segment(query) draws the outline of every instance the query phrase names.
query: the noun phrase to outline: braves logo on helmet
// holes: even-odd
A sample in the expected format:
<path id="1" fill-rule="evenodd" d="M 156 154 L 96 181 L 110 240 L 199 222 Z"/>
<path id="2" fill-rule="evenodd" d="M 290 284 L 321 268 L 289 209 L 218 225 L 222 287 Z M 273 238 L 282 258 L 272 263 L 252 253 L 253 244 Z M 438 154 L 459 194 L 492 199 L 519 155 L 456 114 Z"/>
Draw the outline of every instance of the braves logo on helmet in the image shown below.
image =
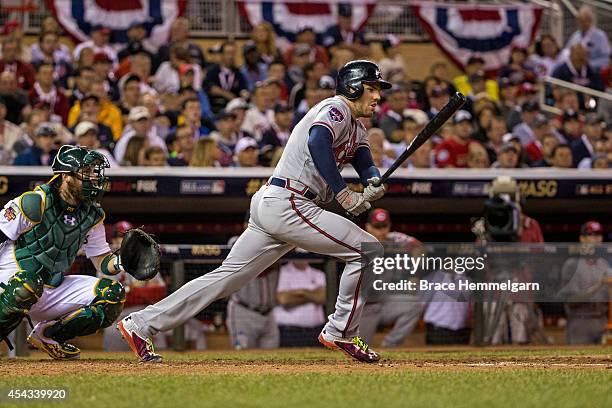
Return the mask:
<path id="1" fill-rule="evenodd" d="M 335 107 L 331 107 L 329 112 L 329 116 L 332 121 L 337 122 L 341 122 L 344 120 L 344 116 L 343 114 L 340 110 Z"/>

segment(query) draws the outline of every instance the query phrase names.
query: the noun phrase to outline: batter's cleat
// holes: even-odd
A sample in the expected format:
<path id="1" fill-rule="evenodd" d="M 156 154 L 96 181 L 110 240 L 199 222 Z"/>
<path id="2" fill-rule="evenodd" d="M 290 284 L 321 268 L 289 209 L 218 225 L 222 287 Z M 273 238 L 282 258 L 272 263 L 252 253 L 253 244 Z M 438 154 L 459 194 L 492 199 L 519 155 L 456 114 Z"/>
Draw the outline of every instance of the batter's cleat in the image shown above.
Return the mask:
<path id="1" fill-rule="evenodd" d="M 123 338 L 129 345 L 132 350 L 140 360 L 142 362 L 147 362 L 156 363 L 162 361 L 162 356 L 155 353 L 153 343 L 151 339 L 139 333 L 137 327 L 129 315 L 123 319 L 117 324 L 117 328 L 121 333 Z"/>
<path id="2" fill-rule="evenodd" d="M 73 345 L 68 343 L 60 343 L 43 335 L 46 328 L 51 326 L 57 322 L 52 320 L 50 321 L 42 321 L 37 324 L 27 338 L 28 343 L 47 354 L 52 358 L 58 360 L 70 360 L 79 359 L 80 355 L 80 349 Z"/>
<path id="3" fill-rule="evenodd" d="M 356 336 L 350 339 L 339 337 L 330 334 L 323 330 L 318 337 L 319 342 L 329 349 L 334 350 L 340 350 L 350 357 L 362 362 L 370 363 L 374 363 L 380 360 L 379 354 L 373 350 L 369 348 L 368 344 L 358 336 Z"/>

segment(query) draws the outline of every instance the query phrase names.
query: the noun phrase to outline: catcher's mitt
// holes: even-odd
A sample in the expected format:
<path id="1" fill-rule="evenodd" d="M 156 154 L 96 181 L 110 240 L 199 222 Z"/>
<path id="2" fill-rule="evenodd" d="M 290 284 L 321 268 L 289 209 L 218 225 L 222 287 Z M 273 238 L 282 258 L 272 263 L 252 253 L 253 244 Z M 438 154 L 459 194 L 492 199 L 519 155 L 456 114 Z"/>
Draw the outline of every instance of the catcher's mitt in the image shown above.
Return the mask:
<path id="1" fill-rule="evenodd" d="M 123 269 L 132 276 L 138 280 L 148 280 L 152 278 L 159 272 L 160 266 L 160 251 L 158 243 L 148 234 L 139 228 L 128 230 L 123 236 L 123 240 L 119 252 Z"/>

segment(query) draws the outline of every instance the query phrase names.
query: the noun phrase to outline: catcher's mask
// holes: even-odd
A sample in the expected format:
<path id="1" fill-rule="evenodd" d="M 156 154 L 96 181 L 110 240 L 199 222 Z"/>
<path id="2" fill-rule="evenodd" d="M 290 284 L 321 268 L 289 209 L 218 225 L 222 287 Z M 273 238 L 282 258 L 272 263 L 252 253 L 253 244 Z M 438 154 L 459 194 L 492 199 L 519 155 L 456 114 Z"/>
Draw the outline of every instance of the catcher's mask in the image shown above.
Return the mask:
<path id="1" fill-rule="evenodd" d="M 89 202 L 99 202 L 105 192 L 110 179 L 104 175 L 104 169 L 109 168 L 110 164 L 104 155 L 83 146 L 64 145 L 60 149 L 53 162 L 52 167 L 54 174 L 59 174 L 64 173 L 71 174 L 82 182 L 83 198 Z"/>

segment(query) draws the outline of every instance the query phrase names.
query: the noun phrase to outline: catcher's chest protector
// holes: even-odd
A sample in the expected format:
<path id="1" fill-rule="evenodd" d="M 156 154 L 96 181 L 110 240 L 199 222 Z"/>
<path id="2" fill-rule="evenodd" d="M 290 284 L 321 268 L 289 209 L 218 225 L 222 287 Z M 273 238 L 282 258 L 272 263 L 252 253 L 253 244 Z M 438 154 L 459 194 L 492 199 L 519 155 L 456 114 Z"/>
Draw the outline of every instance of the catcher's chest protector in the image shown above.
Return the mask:
<path id="1" fill-rule="evenodd" d="M 47 184 L 43 184 L 40 188 L 46 193 L 44 213 L 41 222 L 20 236 L 15 242 L 15 257 L 20 269 L 37 272 L 43 279 L 45 284 L 55 287 L 59 286 L 63 280 L 64 273 L 68 272 L 90 229 L 104 219 L 104 211 L 97 205 L 88 205 L 82 204 L 77 208 L 71 207 L 59 197 L 57 190 Z"/>

